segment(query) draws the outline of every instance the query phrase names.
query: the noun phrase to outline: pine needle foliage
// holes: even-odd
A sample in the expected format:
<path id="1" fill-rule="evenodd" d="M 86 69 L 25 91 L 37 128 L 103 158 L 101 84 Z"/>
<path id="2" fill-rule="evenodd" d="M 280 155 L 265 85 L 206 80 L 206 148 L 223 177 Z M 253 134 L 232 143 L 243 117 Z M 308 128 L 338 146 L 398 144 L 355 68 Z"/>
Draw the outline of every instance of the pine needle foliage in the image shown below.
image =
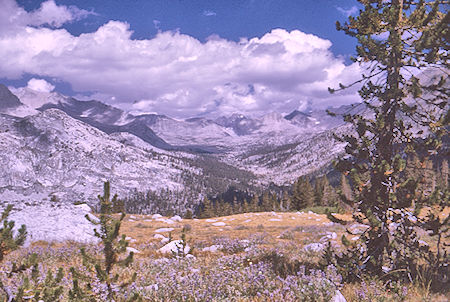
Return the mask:
<path id="1" fill-rule="evenodd" d="M 15 236 L 13 230 L 16 222 L 8 220 L 9 215 L 12 210 L 12 205 L 8 205 L 2 214 L 0 220 L 0 262 L 2 262 L 4 258 L 7 254 L 23 245 L 26 239 L 27 233 L 25 225 L 22 225 Z"/>
<path id="2" fill-rule="evenodd" d="M 128 242 L 125 235 L 119 236 L 121 224 L 125 216 L 123 212 L 119 218 L 115 218 L 113 214 L 113 205 L 117 204 L 118 196 L 115 195 L 111 198 L 109 182 L 105 182 L 103 196 L 98 196 L 100 204 L 100 215 L 98 221 L 86 214 L 86 218 L 95 226 L 94 231 L 95 236 L 100 239 L 102 247 L 102 257 L 98 258 L 88 254 L 84 248 L 80 249 L 83 260 L 83 264 L 89 272 L 94 272 L 98 281 L 106 287 L 106 297 L 108 301 L 116 301 L 118 292 L 126 288 L 137 279 L 135 271 L 132 276 L 127 280 L 119 275 L 114 269 L 115 266 L 127 267 L 133 262 L 133 252 L 129 252 L 127 256 L 121 259 L 120 256 L 127 252 Z M 73 279 L 73 286 L 69 293 L 69 299 L 72 301 L 98 301 L 94 298 L 92 281 L 89 276 L 85 276 L 71 267 Z M 130 297 L 129 301 L 137 301 L 140 299 L 138 293 Z"/>
<path id="3" fill-rule="evenodd" d="M 434 270 L 433 280 L 437 280 L 437 272 L 442 271 L 441 280 L 448 280 L 448 257 L 439 245 L 437 254 L 421 246 L 416 233 L 417 228 L 435 225 L 434 233 L 444 235 L 446 221 L 418 218 L 409 207 L 422 207 L 428 200 L 417 196 L 418 181 L 405 174 L 406 161 L 414 155 L 422 162 L 431 156 L 440 157 L 448 156 L 448 147 L 443 139 L 448 136 L 449 119 L 448 88 L 448 26 L 450 19 L 448 11 L 449 1 L 401 0 L 384 1 L 380 0 L 359 0 L 362 7 L 357 17 L 350 16 L 345 24 L 337 22 L 336 27 L 358 41 L 356 49 L 357 57 L 352 59 L 364 70 L 361 79 L 349 85 L 340 84 L 338 89 L 328 89 L 333 93 L 356 85 L 360 86 L 359 93 L 366 109 L 364 113 L 347 113 L 343 115 L 344 120 L 354 125 L 355 133 L 341 138 L 346 144 L 346 156 L 337 163 L 337 169 L 349 176 L 354 190 L 353 198 L 356 208 L 354 218 L 359 222 L 367 225 L 368 229 L 360 237 L 360 246 L 348 246 L 347 252 L 337 258 L 337 265 L 341 267 L 341 273 L 351 281 L 361 278 L 363 274 L 377 275 L 383 278 L 402 278 L 412 281 L 423 276 L 423 263 L 428 263 L 428 268 Z M 449 204 L 442 195 L 437 203 L 441 209 Z"/>
<path id="4" fill-rule="evenodd" d="M 26 239 L 27 233 L 25 225 L 22 225 L 19 229 L 16 235 L 14 235 L 14 230 L 15 222 L 8 219 L 13 207 L 12 205 L 8 205 L 1 215 L 0 220 L 0 264 L 4 259 L 4 257 L 11 252 L 17 249 L 24 244 Z M 30 266 L 24 264 L 18 265 L 14 262 L 12 268 L 8 275 L 12 276 L 13 274 L 21 272 Z M 3 283 L 0 279 L 0 288 L 6 295 L 9 300 L 14 294 L 7 288 L 6 288 Z"/>
<path id="5" fill-rule="evenodd" d="M 31 279 L 27 276 L 23 276 L 23 284 L 19 288 L 13 300 L 18 302 L 27 301 L 37 301 L 56 302 L 61 301 L 64 293 L 64 288 L 61 283 L 64 276 L 63 268 L 59 268 L 56 273 L 51 272 L 53 271 L 48 271 L 44 279 L 41 279 L 40 276 L 39 266 L 36 262 L 32 267 L 31 274 Z"/>

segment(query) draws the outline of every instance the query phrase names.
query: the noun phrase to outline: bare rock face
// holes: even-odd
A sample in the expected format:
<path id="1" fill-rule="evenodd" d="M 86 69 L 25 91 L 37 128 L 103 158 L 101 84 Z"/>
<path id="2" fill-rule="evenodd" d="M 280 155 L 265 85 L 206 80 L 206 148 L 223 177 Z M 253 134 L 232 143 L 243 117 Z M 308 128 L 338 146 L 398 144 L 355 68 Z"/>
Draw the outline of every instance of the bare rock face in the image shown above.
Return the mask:
<path id="1" fill-rule="evenodd" d="M 24 204 L 15 206 L 9 218 L 15 222 L 16 229 L 22 225 L 26 226 L 28 234 L 26 244 L 36 241 L 59 242 L 70 240 L 81 242 L 94 242 L 98 240 L 94 235 L 94 230 L 95 226 L 86 219 L 84 215 L 90 215 L 93 219 L 97 218 L 90 213 L 90 208 L 86 205 L 74 205 L 51 202 L 37 204 L 25 205 Z"/>
<path id="2" fill-rule="evenodd" d="M 181 189 L 183 187 L 179 179 L 180 170 L 172 167 L 170 162 L 158 159 L 152 153 L 133 147 L 124 145 L 107 134 L 93 127 L 72 118 L 58 109 L 50 109 L 36 115 L 24 118 L 16 118 L 5 115 L 0 115 L 0 164 L 2 168 L 0 172 L 0 198 L 4 201 L 17 199 L 18 195 L 22 195 L 24 200 L 37 198 L 54 196 L 58 199 L 73 202 L 80 201 L 88 201 L 93 202 L 97 200 L 96 196 L 100 194 L 103 181 L 109 180 L 118 194 L 122 196 L 134 188 L 143 190 L 163 188 Z"/>
<path id="3" fill-rule="evenodd" d="M 337 126 L 336 120 L 330 121 L 324 112 L 301 113 L 296 112 L 284 117 L 278 113 L 270 113 L 259 118 L 235 114 L 214 120 L 203 118 L 193 118 L 182 121 L 161 115 L 148 115 L 134 116 L 119 109 L 96 101 L 81 101 L 53 92 L 41 92 L 23 88 L 13 90 L 17 97 L 4 86 L 0 84 L 0 105 L 8 109 L 0 115 L 0 179 L 0 201 L 55 199 L 72 202 L 81 201 L 96 202 L 104 180 L 109 180 L 112 186 L 122 197 L 133 191 L 145 192 L 149 190 L 192 191 L 194 195 L 200 196 L 206 192 L 215 193 L 225 191 L 228 186 L 237 184 L 263 186 L 269 183 L 285 184 L 302 175 L 308 174 L 328 165 L 343 150 L 343 146 L 334 140 L 333 133 L 346 132 L 348 127 Z M 211 182 L 200 185 L 205 179 Z M 198 202 L 189 197 L 194 203 Z"/>

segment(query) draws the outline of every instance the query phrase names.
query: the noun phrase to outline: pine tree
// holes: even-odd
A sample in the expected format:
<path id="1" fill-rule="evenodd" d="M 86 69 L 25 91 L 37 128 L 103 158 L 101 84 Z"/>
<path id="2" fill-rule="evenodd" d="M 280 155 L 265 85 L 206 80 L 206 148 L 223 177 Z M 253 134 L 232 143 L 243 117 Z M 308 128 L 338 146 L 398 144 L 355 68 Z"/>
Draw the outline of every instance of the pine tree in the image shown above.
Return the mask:
<path id="1" fill-rule="evenodd" d="M 123 266 L 129 266 L 133 260 L 133 252 L 129 252 L 125 258 L 119 259 L 120 255 L 127 252 L 128 241 L 126 239 L 124 234 L 119 238 L 121 223 L 126 216 L 123 212 L 118 220 L 113 215 L 113 206 L 119 197 L 115 194 L 111 200 L 110 187 L 110 182 L 104 182 L 104 192 L 103 196 L 98 196 L 100 203 L 100 214 L 99 221 L 95 221 L 86 214 L 86 219 L 90 221 L 95 226 L 94 231 L 95 236 L 100 239 L 102 246 L 102 258 L 97 258 L 88 254 L 84 248 L 80 249 L 83 260 L 83 264 L 88 271 L 95 272 L 97 279 L 105 285 L 107 297 L 109 301 L 115 301 L 117 290 L 125 288 L 136 280 L 136 273 L 133 274 L 129 280 L 125 280 L 119 276 L 119 274 L 113 272 L 113 268 L 118 265 Z M 92 291 L 92 287 L 89 280 L 89 276 L 84 276 L 76 271 L 74 268 L 71 268 L 73 279 L 73 286 L 69 293 L 69 299 L 72 301 L 90 301 L 94 300 Z M 130 297 L 129 301 L 134 301 L 139 300 L 139 296 L 136 294 Z M 86 280 L 85 289 L 80 286 L 80 280 Z"/>
<path id="2" fill-rule="evenodd" d="M 323 205 L 324 203 L 324 190 L 325 182 L 323 178 L 324 177 L 318 177 L 315 179 L 314 190 L 314 201 L 315 205 Z"/>
<path id="3" fill-rule="evenodd" d="M 276 194 L 274 193 L 272 193 L 271 196 L 272 206 L 271 204 L 272 211 L 275 211 L 276 212 L 281 210 L 280 203 L 280 202 Z"/>
<path id="4" fill-rule="evenodd" d="M 314 191 L 312 187 L 308 178 L 304 176 L 302 176 L 294 183 L 293 190 L 292 202 L 295 209 L 300 210 L 307 207 L 312 206 L 314 202 Z"/>
<path id="5" fill-rule="evenodd" d="M 250 211 L 250 206 L 247 200 L 248 199 L 244 199 L 242 206 L 242 212 L 245 213 L 249 213 Z"/>
<path id="6" fill-rule="evenodd" d="M 209 218 L 214 216 L 214 211 L 213 206 L 210 200 L 206 197 L 205 197 L 203 201 L 203 209 L 200 214 L 200 218 Z"/>
<path id="7" fill-rule="evenodd" d="M 1 215 L 0 220 L 0 264 L 4 259 L 4 257 L 11 252 L 17 249 L 23 245 L 26 239 L 27 233 L 25 225 L 22 225 L 18 231 L 17 235 L 14 235 L 14 230 L 15 222 L 8 219 L 13 207 L 12 205 L 8 205 Z M 8 301 L 11 299 L 13 293 L 12 293 L 6 288 L 0 279 L 0 289 L 3 290 L 7 297 Z M 12 272 L 19 272 L 24 270 L 32 265 L 21 265 L 18 267 L 14 262 Z"/>
<path id="8" fill-rule="evenodd" d="M 14 300 L 19 302 L 26 301 L 33 299 L 32 301 L 41 301 L 56 302 L 61 301 L 64 292 L 64 288 L 62 284 L 62 280 L 64 276 L 63 268 L 59 268 L 55 275 L 49 270 L 46 275 L 44 279 L 41 278 L 37 262 L 32 267 L 31 275 L 31 279 L 24 275 L 22 285 L 18 289 L 16 294 Z"/>
<path id="9" fill-rule="evenodd" d="M 16 222 L 8 220 L 9 215 L 12 210 L 12 205 L 8 205 L 2 214 L 0 218 L 0 264 L 6 255 L 11 252 L 15 250 L 24 244 L 27 234 L 25 225 L 21 226 L 16 236 L 14 236 L 14 232 L 13 230 Z"/>
<path id="10" fill-rule="evenodd" d="M 221 209 L 218 214 L 218 216 L 228 216 L 232 214 L 233 209 L 231 204 L 230 203 L 223 200 L 220 200 L 219 204 L 221 205 Z"/>
<path id="11" fill-rule="evenodd" d="M 340 198 L 344 204 L 350 207 L 353 207 L 354 201 L 353 192 L 351 187 L 348 181 L 347 177 L 343 172 L 341 175 L 340 188 L 338 191 Z"/>
<path id="12" fill-rule="evenodd" d="M 268 192 L 265 192 L 262 197 L 261 205 L 260 207 L 262 212 L 272 211 L 272 201 Z"/>
<path id="13" fill-rule="evenodd" d="M 280 210 L 283 211 L 290 211 L 291 209 L 291 205 L 292 203 L 291 198 L 288 193 L 289 192 L 283 192 L 283 194 L 280 203 Z"/>
<path id="14" fill-rule="evenodd" d="M 257 194 L 254 194 L 249 204 L 249 211 L 252 212 L 256 212 L 260 211 L 259 208 L 259 198 Z"/>
<path id="15" fill-rule="evenodd" d="M 330 184 L 327 176 L 325 174 L 324 176 L 317 178 L 315 184 L 314 188 L 315 200 L 315 204 L 321 206 L 336 206 L 338 202 L 338 197 L 334 189 Z"/>
<path id="16" fill-rule="evenodd" d="M 349 174 L 356 192 L 355 200 L 358 208 L 354 216 L 360 223 L 365 223 L 367 218 L 369 229 L 361 238 L 363 247 L 360 251 L 364 254 L 358 256 L 363 262 L 352 268 L 352 275 L 357 276 L 361 272 L 383 275 L 383 265 L 389 265 L 392 270 L 413 274 L 417 269 L 418 262 L 414 248 L 417 239 L 410 224 L 410 220 L 406 219 L 407 206 L 413 204 L 417 184 L 416 180 L 404 177 L 405 158 L 413 154 L 439 154 L 443 150 L 442 137 L 447 134 L 449 116 L 447 99 L 449 92 L 446 80 L 448 76 L 448 29 L 449 15 L 444 7 L 449 4 L 445 1 L 401 0 L 384 1 L 378 0 L 359 0 L 363 7 L 357 17 L 350 16 L 348 22 L 342 25 L 337 21 L 337 29 L 358 40 L 356 60 L 364 70 L 360 80 L 348 86 L 340 85 L 340 90 L 356 84 L 362 85 L 359 93 L 368 111 L 365 115 L 348 113 L 344 115 L 344 120 L 353 124 L 357 135 L 347 135 L 342 139 L 347 143 L 346 152 L 350 155 L 342 159 L 336 167 L 340 170 Z M 391 234 L 388 226 L 393 222 L 399 224 L 397 233 Z M 426 74 L 415 76 L 426 68 L 430 79 L 426 79 Z"/>

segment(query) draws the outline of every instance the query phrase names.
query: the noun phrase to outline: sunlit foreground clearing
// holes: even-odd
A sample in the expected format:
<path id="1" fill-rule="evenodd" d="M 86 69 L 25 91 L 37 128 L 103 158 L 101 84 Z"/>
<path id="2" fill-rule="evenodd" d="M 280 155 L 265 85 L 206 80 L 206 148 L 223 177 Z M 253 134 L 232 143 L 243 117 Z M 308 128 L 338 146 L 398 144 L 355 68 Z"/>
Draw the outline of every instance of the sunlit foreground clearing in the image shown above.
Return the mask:
<path id="1" fill-rule="evenodd" d="M 434 294 L 418 285 L 385 284 L 382 280 L 368 280 L 355 284 L 342 284 L 340 277 L 332 267 L 319 271 L 321 256 L 328 243 L 339 250 L 343 234 L 350 242 L 356 242 L 359 236 L 346 234 L 346 229 L 351 229 L 353 234 L 364 231 L 364 226 L 352 222 L 351 214 L 335 214 L 338 218 L 349 222 L 344 226 L 331 222 L 326 216 L 308 212 L 296 212 L 284 213 L 267 212 L 263 213 L 250 213 L 205 219 L 182 219 L 177 216 L 165 218 L 160 215 L 127 215 L 122 223 L 121 232 L 126 235 L 129 242 L 129 250 L 135 252 L 135 260 L 129 268 L 116 268 L 122 277 L 127 278 L 137 271 L 137 280 L 118 295 L 124 300 L 133 292 L 138 292 L 145 301 L 328 301 L 339 298 L 335 295 L 340 292 L 349 301 L 449 301 L 443 294 Z M 60 266 L 67 272 L 71 266 L 83 271 L 82 259 L 79 252 L 80 247 L 85 247 L 91 254 L 100 254 L 100 248 L 94 244 L 82 244 L 74 242 L 50 243 L 41 241 L 9 254 L 2 266 L 8 268 L 12 261 L 20 261 L 35 252 L 41 261 L 39 270 L 44 275 L 49 269 L 55 271 Z M 71 288 L 70 274 L 62 280 L 65 289 Z M 93 290 L 102 298 L 102 287 L 93 282 Z M 13 289 L 22 280 L 11 278 L 8 285 Z M 0 268 L 2 274 L 7 270 Z"/>

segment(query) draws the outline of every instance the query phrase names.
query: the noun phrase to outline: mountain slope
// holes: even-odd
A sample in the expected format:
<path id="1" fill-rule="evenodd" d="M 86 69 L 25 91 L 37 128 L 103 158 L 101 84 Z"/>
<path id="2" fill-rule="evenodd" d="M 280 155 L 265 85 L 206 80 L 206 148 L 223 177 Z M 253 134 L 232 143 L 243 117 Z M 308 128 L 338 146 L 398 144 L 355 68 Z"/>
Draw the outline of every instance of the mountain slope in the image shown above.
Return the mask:
<path id="1" fill-rule="evenodd" d="M 2 84 L 0 84 L 0 110 L 5 110 L 14 108 L 23 105 L 20 101 L 18 97 L 13 94 L 12 93 L 7 87 Z"/>
<path id="2" fill-rule="evenodd" d="M 36 115 L 24 118 L 17 118 L 6 115 L 0 115 L 1 126 L 0 131 L 0 163 L 3 168 L 0 173 L 0 198 L 7 200 L 9 195 L 20 194 L 25 195 L 41 194 L 42 196 L 55 195 L 62 199 L 71 201 L 84 200 L 94 201 L 101 188 L 101 183 L 106 180 L 110 180 L 119 193 L 126 194 L 134 188 L 142 190 L 157 189 L 170 189 L 179 190 L 184 187 L 180 180 L 181 171 L 169 157 L 158 157 L 153 153 L 146 152 L 137 148 L 125 145 L 99 130 L 89 125 L 74 119 L 58 109 L 50 109 Z M 183 168 L 195 170 L 183 162 Z"/>
<path id="3" fill-rule="evenodd" d="M 313 172 L 325 166 L 343 150 L 343 146 L 334 142 L 333 133 L 346 130 L 339 118 L 328 116 L 324 110 L 307 113 L 295 111 L 285 117 L 277 113 L 270 113 L 258 118 L 237 114 L 212 120 L 204 118 L 193 118 L 182 121 L 162 115 L 150 114 L 135 116 L 116 108 L 97 101 L 81 101 L 55 93 L 38 92 L 25 88 L 13 90 L 24 101 L 18 107 L 28 108 L 31 114 L 25 117 L 2 115 L 1 148 L 0 162 L 7 168 L 2 172 L 0 184 L 0 197 L 13 198 L 14 192 L 20 196 L 39 193 L 44 197 L 56 195 L 65 200 L 87 199 L 94 201 L 103 180 L 110 179 L 123 196 L 134 190 L 141 191 L 167 189 L 177 191 L 182 189 L 187 192 L 181 199 L 197 203 L 203 194 L 219 194 L 231 185 L 245 189 L 264 186 L 271 182 L 282 185 L 293 181 L 298 176 Z"/>

